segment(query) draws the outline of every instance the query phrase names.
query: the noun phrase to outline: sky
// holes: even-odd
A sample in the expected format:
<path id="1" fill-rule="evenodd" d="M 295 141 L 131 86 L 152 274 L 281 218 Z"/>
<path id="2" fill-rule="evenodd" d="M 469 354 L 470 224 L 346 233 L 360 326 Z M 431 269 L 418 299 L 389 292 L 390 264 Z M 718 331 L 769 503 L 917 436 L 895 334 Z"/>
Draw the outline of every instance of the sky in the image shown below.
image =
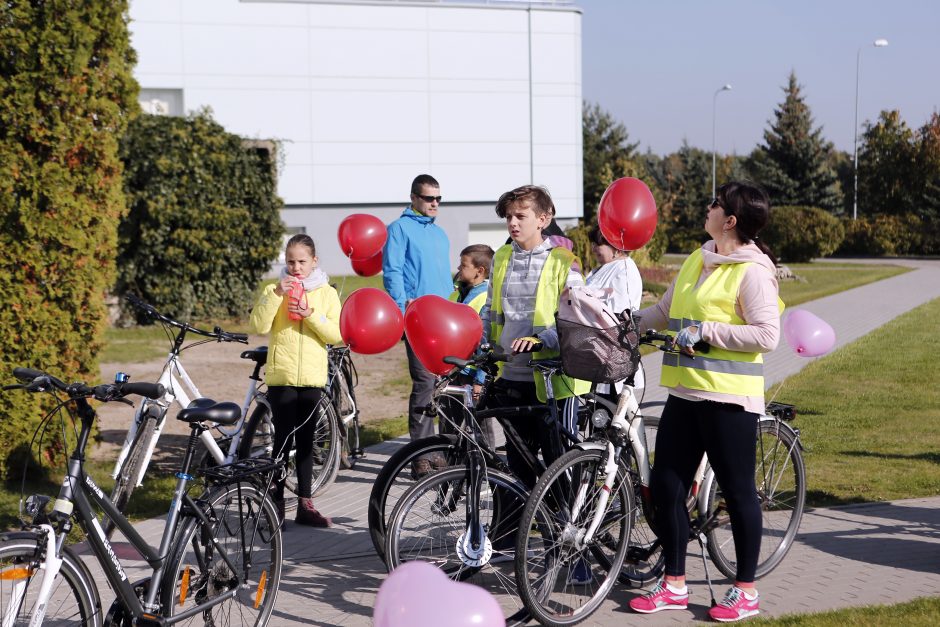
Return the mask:
<path id="1" fill-rule="evenodd" d="M 586 101 L 599 104 L 627 127 L 631 141 L 660 155 L 678 150 L 685 138 L 691 146 L 711 150 L 713 105 L 716 101 L 716 146 L 718 153 L 746 155 L 760 142 L 776 107 L 782 102 L 790 70 L 795 72 L 805 100 L 824 137 L 851 154 L 853 147 L 857 53 L 861 47 L 858 127 L 886 109 L 898 109 L 910 128 L 919 128 L 940 105 L 940 0 L 578 0 L 574 3 L 582 9 L 582 95 Z M 878 49 L 871 44 L 878 38 L 888 39 L 889 46 Z M 732 84 L 732 90 L 713 96 L 724 84 Z"/>

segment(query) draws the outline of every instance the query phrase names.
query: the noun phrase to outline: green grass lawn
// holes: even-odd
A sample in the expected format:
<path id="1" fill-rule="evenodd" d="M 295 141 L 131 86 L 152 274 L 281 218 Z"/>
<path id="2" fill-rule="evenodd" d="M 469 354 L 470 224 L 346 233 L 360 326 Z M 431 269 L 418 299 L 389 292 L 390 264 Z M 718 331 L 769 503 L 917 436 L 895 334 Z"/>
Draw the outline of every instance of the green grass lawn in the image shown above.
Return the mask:
<path id="1" fill-rule="evenodd" d="M 901 625 L 915 627 L 927 627 L 940 624 L 940 598 L 920 598 L 903 604 L 870 606 L 810 614 L 789 615 L 774 619 L 750 619 L 748 623 L 780 626 L 823 627 L 880 627 L 884 625 Z"/>
<path id="2" fill-rule="evenodd" d="M 776 394 L 776 400 L 796 404 L 800 413 L 794 425 L 801 429 L 805 452 L 810 504 L 818 506 L 939 495 L 940 491 L 940 389 L 936 382 L 936 357 L 940 349 L 940 336 L 935 332 L 940 311 L 940 299 L 935 299 L 898 318 L 857 341 L 815 361 L 771 391 L 768 398 Z"/>
<path id="3" fill-rule="evenodd" d="M 869 265 L 855 264 L 816 263 L 814 264 L 789 264 L 788 266 L 800 280 L 788 280 L 779 282 L 780 296 L 788 307 L 793 306 L 910 271 L 911 268 L 901 266 L 874 264 Z"/>

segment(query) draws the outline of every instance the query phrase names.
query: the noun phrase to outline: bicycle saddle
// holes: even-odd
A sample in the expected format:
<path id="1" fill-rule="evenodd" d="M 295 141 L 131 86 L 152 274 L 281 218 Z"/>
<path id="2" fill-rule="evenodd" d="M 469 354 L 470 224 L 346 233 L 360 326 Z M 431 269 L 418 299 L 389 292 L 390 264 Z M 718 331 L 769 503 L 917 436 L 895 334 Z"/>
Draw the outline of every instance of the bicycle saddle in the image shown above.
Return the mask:
<path id="1" fill-rule="evenodd" d="M 243 359 L 247 359 L 265 365 L 267 358 L 268 350 L 268 346 L 261 346 L 259 347 L 243 351 L 240 356 Z"/>
<path id="2" fill-rule="evenodd" d="M 177 419 L 191 424 L 198 422 L 209 421 L 224 425 L 231 425 L 238 421 L 241 416 L 241 408 L 234 402 L 224 402 L 216 403 L 213 399 L 201 398 L 195 400 L 185 409 L 179 412 Z"/>

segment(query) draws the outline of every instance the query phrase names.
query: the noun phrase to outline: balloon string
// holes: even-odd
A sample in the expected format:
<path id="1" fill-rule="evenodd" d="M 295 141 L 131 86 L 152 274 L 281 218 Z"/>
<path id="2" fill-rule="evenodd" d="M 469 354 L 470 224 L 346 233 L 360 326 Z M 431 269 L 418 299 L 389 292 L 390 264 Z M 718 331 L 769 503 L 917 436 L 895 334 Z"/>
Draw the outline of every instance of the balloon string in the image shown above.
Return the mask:
<path id="1" fill-rule="evenodd" d="M 772 402 L 773 403 L 780 391 L 785 385 L 789 378 L 785 378 L 777 387 L 773 395 L 770 400 L 765 403 L 769 406 Z"/>

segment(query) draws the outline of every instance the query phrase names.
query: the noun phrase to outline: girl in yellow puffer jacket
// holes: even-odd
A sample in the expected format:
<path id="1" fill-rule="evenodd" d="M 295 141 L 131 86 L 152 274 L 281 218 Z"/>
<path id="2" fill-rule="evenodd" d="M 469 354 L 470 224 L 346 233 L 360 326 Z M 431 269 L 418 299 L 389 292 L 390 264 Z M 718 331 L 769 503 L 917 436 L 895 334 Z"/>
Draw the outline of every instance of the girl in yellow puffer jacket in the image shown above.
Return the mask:
<path id="1" fill-rule="evenodd" d="M 260 334 L 269 334 L 269 349 L 266 367 L 266 379 L 275 429 L 273 446 L 276 455 L 289 452 L 296 437 L 296 463 L 299 499 L 296 520 L 298 524 L 328 528 L 332 522 L 315 509 L 312 498 L 313 444 L 319 404 L 330 402 L 324 389 L 327 382 L 328 362 L 326 345 L 342 342 L 339 329 L 340 301 L 335 289 L 329 285 L 327 276 L 319 267 L 313 240 L 305 234 L 297 234 L 289 240 L 286 247 L 286 265 L 277 283 L 266 286 L 250 314 L 251 331 Z M 284 522 L 284 485 L 282 480 L 274 488 L 274 497 Z"/>

